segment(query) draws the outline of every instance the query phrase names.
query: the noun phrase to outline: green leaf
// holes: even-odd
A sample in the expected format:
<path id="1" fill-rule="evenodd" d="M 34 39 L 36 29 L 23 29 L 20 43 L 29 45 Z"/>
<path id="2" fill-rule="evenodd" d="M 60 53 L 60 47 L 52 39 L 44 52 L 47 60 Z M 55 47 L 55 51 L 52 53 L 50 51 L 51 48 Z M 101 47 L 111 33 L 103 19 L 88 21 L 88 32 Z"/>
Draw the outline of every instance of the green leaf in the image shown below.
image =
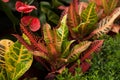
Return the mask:
<path id="1" fill-rule="evenodd" d="M 108 5 L 106 0 L 102 0 L 102 5 L 106 14 L 107 13 L 109 12 L 108 9 L 109 11 L 108 6 Z"/>
<path id="2" fill-rule="evenodd" d="M 61 23 L 60 27 L 56 30 L 57 32 L 57 39 L 56 46 L 58 42 L 58 44 L 60 49 L 59 50 L 61 50 L 62 45 L 64 41 L 68 40 L 68 28 L 66 24 L 67 15 L 65 15 L 61 21 Z M 60 52 L 61 52 L 62 51 L 60 51 Z"/>
<path id="3" fill-rule="evenodd" d="M 43 14 L 44 12 L 47 16 L 49 22 L 50 21 L 55 24 L 57 24 L 59 20 L 59 16 L 54 12 L 53 11 L 51 5 L 47 2 L 44 1 L 40 3 L 40 7 Z"/>
<path id="4" fill-rule="evenodd" d="M 90 24 L 88 25 L 93 25 L 97 22 L 98 16 L 97 18 L 97 14 L 95 10 L 95 3 L 90 3 L 86 9 L 81 13 L 81 17 L 83 22 L 89 22 Z"/>
<path id="5" fill-rule="evenodd" d="M 0 79 L 3 80 L 4 80 L 5 77 L 5 80 L 17 80 L 29 69 L 31 65 L 33 60 L 31 52 L 30 52 L 22 45 L 17 41 L 18 42 L 13 43 L 12 41 L 8 40 L 4 39 L 6 40 L 1 40 L 0 43 Z"/>
<path id="6" fill-rule="evenodd" d="M 52 7 L 57 8 L 62 5 L 64 4 L 62 3 L 58 0 L 52 0 Z"/>
<path id="7" fill-rule="evenodd" d="M 80 54 L 84 51 L 90 46 L 91 42 L 92 41 L 84 41 L 78 44 L 73 47 L 70 54 L 67 59 L 69 61 L 67 62 L 72 62 L 79 58 Z"/>
<path id="8" fill-rule="evenodd" d="M 60 53 L 62 53 L 61 57 L 64 58 L 68 57 L 68 56 L 70 52 L 70 48 L 71 44 L 76 40 L 71 40 L 73 41 L 63 41 L 62 48 L 62 52 Z"/>
<path id="9" fill-rule="evenodd" d="M 102 4 L 104 9 L 104 12 L 108 15 L 114 10 L 117 5 L 118 1 L 119 0 L 113 0 L 105 1 L 107 0 L 102 0 Z"/>
<path id="10" fill-rule="evenodd" d="M 23 32 L 23 35 L 22 36 L 25 41 L 29 44 L 31 44 L 29 39 Z"/>
<path id="11" fill-rule="evenodd" d="M 94 30 L 94 27 L 93 27 L 96 22 L 97 22 L 98 18 L 97 14 L 95 10 L 95 3 L 90 3 L 86 9 L 81 13 L 82 23 L 85 23 L 81 25 L 79 29 L 79 31 L 80 31 L 82 35 L 89 34 L 90 33 L 93 28 Z M 86 24 L 87 24 L 87 25 L 86 26 Z"/>
<path id="12" fill-rule="evenodd" d="M 108 10 L 110 14 L 115 8 L 117 6 L 118 0 L 109 0 L 108 5 L 108 7 L 109 5 Z"/>
<path id="13" fill-rule="evenodd" d="M 20 77 L 29 69 L 32 63 L 33 59 L 31 52 L 29 52 L 22 44 L 21 46 L 21 42 L 20 44 L 17 40 L 17 43 L 16 41 L 12 47 L 11 45 L 9 52 L 7 52 L 5 56 L 6 66 L 6 70 L 11 79 L 12 80 L 18 80 L 19 78 Z"/>
<path id="14" fill-rule="evenodd" d="M 57 30 L 58 37 L 59 37 L 62 39 L 59 41 L 63 42 L 61 41 L 67 40 L 68 36 L 68 28 L 66 24 L 67 15 L 65 15 L 61 21 L 61 25 L 60 26 Z"/>

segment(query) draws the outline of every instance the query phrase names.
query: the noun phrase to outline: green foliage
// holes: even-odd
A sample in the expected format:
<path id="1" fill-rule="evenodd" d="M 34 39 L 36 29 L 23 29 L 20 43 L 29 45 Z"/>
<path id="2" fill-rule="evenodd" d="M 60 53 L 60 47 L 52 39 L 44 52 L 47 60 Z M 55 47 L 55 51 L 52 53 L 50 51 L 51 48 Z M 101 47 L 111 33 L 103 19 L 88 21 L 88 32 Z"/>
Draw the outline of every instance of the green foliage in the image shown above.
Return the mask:
<path id="1" fill-rule="evenodd" d="M 95 10 L 95 3 L 89 3 L 88 7 L 86 9 L 82 11 L 81 15 L 82 23 L 85 23 L 83 24 L 82 24 L 78 27 L 80 27 L 79 31 L 80 29 L 82 36 L 84 34 L 85 36 L 86 32 L 88 35 L 90 31 L 94 29 L 95 29 L 94 26 L 98 20 L 98 18 L 97 14 Z"/>
<path id="2" fill-rule="evenodd" d="M 118 1 L 119 0 L 113 0 L 105 1 L 107 0 L 102 0 L 102 4 L 104 9 L 104 12 L 108 15 L 114 10 L 117 5 Z"/>
<path id="3" fill-rule="evenodd" d="M 40 2 L 40 9 L 42 12 L 42 13 L 46 14 L 46 20 L 47 18 L 49 22 L 50 21 L 54 23 L 55 24 L 57 24 L 59 19 L 59 16 L 53 11 L 52 10 L 52 5 L 51 7 L 50 3 L 46 2 Z"/>
<path id="4" fill-rule="evenodd" d="M 120 78 L 120 66 L 119 62 L 120 58 L 120 34 L 118 35 L 113 37 L 113 38 L 109 36 L 105 35 L 103 38 L 105 39 L 105 41 L 102 48 L 100 52 L 95 54 L 94 56 L 93 54 L 93 59 L 91 65 L 91 67 L 89 71 L 83 74 L 82 72 L 81 74 L 80 68 L 77 68 L 76 70 L 76 74 L 73 76 L 71 73 L 70 74 L 66 68 L 65 72 L 64 70 L 62 74 L 58 75 L 56 80 L 119 80 Z"/>
<path id="5" fill-rule="evenodd" d="M 69 27 L 71 34 L 71 35 L 75 35 L 77 39 L 78 38 L 82 38 L 89 34 L 93 30 L 96 28 L 95 25 L 97 23 L 98 19 L 97 13 L 95 9 L 96 8 L 95 3 L 89 3 L 86 9 L 85 7 L 85 10 L 80 10 L 82 11 L 80 15 L 78 12 L 82 7 L 80 7 L 77 9 L 78 6 L 82 6 L 79 4 L 80 5 L 76 5 L 72 3 L 69 7 L 68 16 L 68 20 L 67 21 L 70 28 Z M 76 13 L 75 11 L 76 9 Z"/>
<path id="6" fill-rule="evenodd" d="M 81 79 L 82 73 L 80 68 L 76 68 L 76 72 L 74 76 L 70 73 L 68 69 L 65 69 L 62 74 L 58 75 L 55 80 L 83 80 Z"/>
<path id="7" fill-rule="evenodd" d="M 18 42 L 13 43 L 12 41 L 8 40 L 5 39 L 4 41 L 4 39 L 0 41 L 0 79 L 3 80 L 18 80 L 30 67 L 32 63 L 32 61 L 33 61 L 31 52 L 30 52 L 22 45 L 17 41 Z"/>

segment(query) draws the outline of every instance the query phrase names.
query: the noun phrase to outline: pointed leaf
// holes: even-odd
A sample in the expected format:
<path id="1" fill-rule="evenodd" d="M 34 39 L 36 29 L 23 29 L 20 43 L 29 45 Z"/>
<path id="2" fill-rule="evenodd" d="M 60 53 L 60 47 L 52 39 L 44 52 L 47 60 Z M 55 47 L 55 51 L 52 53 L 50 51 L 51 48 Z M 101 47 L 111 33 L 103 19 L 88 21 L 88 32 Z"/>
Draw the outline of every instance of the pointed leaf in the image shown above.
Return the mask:
<path id="1" fill-rule="evenodd" d="M 108 13 L 108 9 L 109 11 L 108 7 L 109 8 L 106 0 L 102 0 L 102 5 L 104 9 L 105 13 Z"/>
<path id="2" fill-rule="evenodd" d="M 120 25 L 113 24 L 112 29 L 111 31 L 115 33 L 119 33 L 120 31 Z"/>
<path id="3" fill-rule="evenodd" d="M 74 0 L 73 3 L 70 4 L 68 11 L 67 23 L 70 28 L 72 28 L 78 26 L 80 22 L 80 16 L 78 14 L 78 10 L 77 10 L 78 8 L 78 4 L 76 4 L 76 0 Z"/>
<path id="4" fill-rule="evenodd" d="M 50 25 L 49 24 L 45 24 L 43 27 L 44 39 L 46 43 L 48 51 L 48 52 L 52 54 L 53 57 L 54 55 L 54 59 L 56 57 L 57 53 L 57 52 L 54 42 L 54 35 L 52 30 L 51 29 Z"/>
<path id="5" fill-rule="evenodd" d="M 67 60 L 68 58 L 68 62 L 72 62 L 79 58 L 79 55 L 89 47 L 91 43 L 90 41 L 85 41 L 80 43 L 76 45 L 75 45 L 71 51 L 71 53 L 68 57 Z"/>
<path id="6" fill-rule="evenodd" d="M 62 39 L 60 40 L 61 42 L 67 39 L 68 37 L 68 28 L 66 24 L 67 15 L 65 15 L 62 20 L 61 23 L 60 27 L 57 29 L 57 32 L 58 36 Z"/>
<path id="7" fill-rule="evenodd" d="M 61 49 L 63 42 L 67 40 L 68 38 L 68 28 L 66 24 L 66 21 L 67 15 L 65 15 L 62 20 L 60 26 L 56 31 L 57 33 L 56 37 L 57 41 L 56 39 L 56 45 L 60 46 L 59 47 L 60 53 L 61 51 Z"/>

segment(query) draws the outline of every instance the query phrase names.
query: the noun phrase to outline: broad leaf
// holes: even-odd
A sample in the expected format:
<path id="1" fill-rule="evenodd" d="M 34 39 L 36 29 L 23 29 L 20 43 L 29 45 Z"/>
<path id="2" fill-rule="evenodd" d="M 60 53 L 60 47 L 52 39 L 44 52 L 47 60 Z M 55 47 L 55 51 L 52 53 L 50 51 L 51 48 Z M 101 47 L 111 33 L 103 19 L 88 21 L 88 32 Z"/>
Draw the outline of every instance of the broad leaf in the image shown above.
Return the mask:
<path id="1" fill-rule="evenodd" d="M 82 35 L 89 34 L 90 31 L 94 29 L 94 26 L 98 19 L 97 12 L 96 14 L 95 8 L 95 4 L 94 3 L 90 3 L 86 9 L 81 13 L 82 23 L 84 24 L 81 24 L 79 28 L 80 32 Z"/>
<path id="2" fill-rule="evenodd" d="M 67 59 L 68 59 L 68 62 L 72 62 L 79 58 L 80 54 L 84 51 L 90 46 L 91 42 L 89 41 L 84 41 L 78 44 L 73 47 L 70 54 Z"/>
<path id="3" fill-rule="evenodd" d="M 1 52 L 1 50 L 4 51 L 4 56 L 3 54 L 4 60 L 4 66 L 3 64 L 0 68 L 2 69 L 2 73 L 0 74 L 0 78 L 3 78 L 4 76 L 1 75 L 6 75 L 5 78 L 7 78 L 4 80 L 17 80 L 29 69 L 31 65 L 33 60 L 31 52 L 30 52 L 22 45 L 18 42 L 15 42 L 15 43 L 7 48 L 5 44 L 0 44 L 6 48 L 4 49 L 6 49 L 8 50 L 0 49 Z M 7 43 L 8 44 L 11 42 Z"/>

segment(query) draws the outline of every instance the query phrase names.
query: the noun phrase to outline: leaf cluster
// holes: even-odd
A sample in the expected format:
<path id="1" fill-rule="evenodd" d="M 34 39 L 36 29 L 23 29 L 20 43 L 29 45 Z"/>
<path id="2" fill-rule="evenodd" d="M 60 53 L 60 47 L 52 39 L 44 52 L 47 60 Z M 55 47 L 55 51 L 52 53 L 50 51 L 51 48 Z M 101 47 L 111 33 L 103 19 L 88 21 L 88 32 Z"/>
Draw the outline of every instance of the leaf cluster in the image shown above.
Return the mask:
<path id="1" fill-rule="evenodd" d="M 104 37 L 105 41 L 102 47 L 101 51 L 93 55 L 94 56 L 92 61 L 90 70 L 84 74 L 82 72 L 81 74 L 80 68 L 77 68 L 76 70 L 76 74 L 74 76 L 66 69 L 62 74 L 58 75 L 56 80 L 67 80 L 65 79 L 74 80 L 92 80 L 90 79 L 95 80 L 119 80 L 120 76 L 119 77 L 120 71 L 120 66 L 119 62 L 120 56 L 120 35 L 113 36 L 115 37 L 113 38 L 109 36 L 105 35 Z"/>

